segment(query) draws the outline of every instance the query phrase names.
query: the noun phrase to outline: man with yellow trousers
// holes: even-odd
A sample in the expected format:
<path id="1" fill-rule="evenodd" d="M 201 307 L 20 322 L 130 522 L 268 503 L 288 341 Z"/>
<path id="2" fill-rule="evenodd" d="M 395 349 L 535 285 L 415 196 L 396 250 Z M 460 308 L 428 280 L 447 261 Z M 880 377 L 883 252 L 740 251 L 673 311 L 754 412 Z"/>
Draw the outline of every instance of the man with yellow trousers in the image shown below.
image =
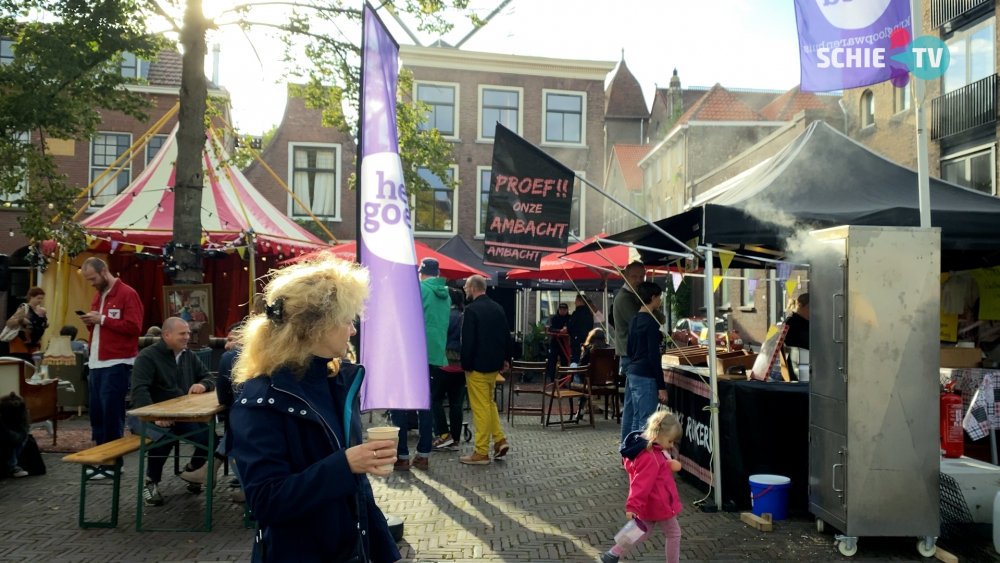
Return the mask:
<path id="1" fill-rule="evenodd" d="M 484 277 L 476 275 L 467 280 L 464 289 L 469 303 L 464 312 L 462 331 L 461 366 L 466 376 L 466 384 L 476 429 L 474 453 L 460 458 L 461 463 L 469 465 L 488 465 L 491 460 L 489 453 L 490 441 L 493 440 L 493 459 L 503 458 L 510 449 L 500 425 L 499 413 L 493 399 L 497 375 L 508 368 L 512 345 L 505 312 L 500 306 L 486 295 L 486 283 Z"/>

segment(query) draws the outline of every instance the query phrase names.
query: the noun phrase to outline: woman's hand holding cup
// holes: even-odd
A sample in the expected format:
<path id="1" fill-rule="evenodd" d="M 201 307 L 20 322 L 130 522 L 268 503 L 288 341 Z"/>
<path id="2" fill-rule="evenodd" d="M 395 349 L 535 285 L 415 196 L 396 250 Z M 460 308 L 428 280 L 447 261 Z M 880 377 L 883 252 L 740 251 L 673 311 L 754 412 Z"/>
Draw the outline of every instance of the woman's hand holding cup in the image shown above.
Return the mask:
<path id="1" fill-rule="evenodd" d="M 357 474 L 368 473 L 379 476 L 386 476 L 392 473 L 392 465 L 396 460 L 396 452 L 394 440 L 379 440 L 377 441 L 370 441 L 360 445 L 352 447 L 346 450 L 347 461 L 352 472 Z M 388 465 L 388 470 L 384 469 Z"/>

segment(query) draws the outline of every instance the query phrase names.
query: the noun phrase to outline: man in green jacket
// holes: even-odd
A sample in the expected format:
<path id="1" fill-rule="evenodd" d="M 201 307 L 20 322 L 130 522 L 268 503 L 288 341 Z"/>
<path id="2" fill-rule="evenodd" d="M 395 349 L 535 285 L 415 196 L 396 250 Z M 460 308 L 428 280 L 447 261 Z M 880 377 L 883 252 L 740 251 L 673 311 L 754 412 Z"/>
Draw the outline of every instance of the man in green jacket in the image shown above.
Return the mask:
<path id="1" fill-rule="evenodd" d="M 439 374 L 439 367 L 448 364 L 445 352 L 451 305 L 451 301 L 446 285 L 446 280 L 440 277 L 440 270 L 438 260 L 426 257 L 421 263 L 419 268 L 420 288 L 424 314 L 429 377 L 432 389 Z M 413 467 L 425 470 L 429 468 L 429 457 L 434 440 L 432 411 L 426 410 L 417 410 L 419 435 L 416 456 L 412 463 Z M 390 412 L 394 425 L 400 428 L 399 440 L 397 448 L 397 460 L 394 465 L 396 471 L 408 471 L 411 465 L 406 437 L 408 432 L 407 411 L 395 410 Z"/>

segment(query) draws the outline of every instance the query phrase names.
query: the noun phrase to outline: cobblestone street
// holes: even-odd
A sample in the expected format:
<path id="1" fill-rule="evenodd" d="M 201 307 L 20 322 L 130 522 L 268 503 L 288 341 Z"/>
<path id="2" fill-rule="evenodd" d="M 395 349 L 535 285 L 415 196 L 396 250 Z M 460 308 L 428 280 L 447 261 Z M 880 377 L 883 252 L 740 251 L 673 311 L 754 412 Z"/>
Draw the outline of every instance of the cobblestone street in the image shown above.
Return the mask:
<path id="1" fill-rule="evenodd" d="M 432 453 L 429 472 L 415 470 L 372 480 L 379 506 L 405 521 L 405 539 L 400 545 L 404 560 L 590 561 L 612 544 L 614 535 L 623 523 L 628 476 L 619 468 L 617 450 L 618 424 L 599 418 L 597 428 L 560 432 L 558 427 L 543 430 L 534 417 L 522 416 L 512 428 L 503 422 L 512 448 L 506 459 L 487 466 L 463 466 L 456 459 L 471 450 L 471 445 L 463 444 L 462 452 Z M 243 527 L 241 506 L 231 503 L 225 486 L 216 494 L 213 532 L 135 532 L 137 454 L 126 457 L 118 528 L 111 530 L 81 530 L 77 524 L 80 467 L 59 462 L 63 454 L 45 454 L 47 476 L 0 481 L 0 561 L 13 563 L 206 561 L 249 560 L 252 532 Z M 690 506 L 701 495 L 681 479 L 678 486 L 686 507 L 680 518 L 683 533 L 681 558 L 696 561 L 830 561 L 843 559 L 833 546 L 832 533 L 819 534 L 806 514 L 775 524 L 773 533 L 761 533 L 740 523 L 738 513 L 705 514 Z M 203 500 L 188 493 L 179 478 L 164 479 L 165 507 L 145 509 L 144 526 L 197 527 L 203 520 Z M 908 539 L 861 539 L 857 560 L 918 560 L 913 542 Z M 95 485 L 88 497 L 88 518 L 96 519 L 108 516 L 110 492 Z M 624 560 L 663 561 L 663 536 L 657 531 L 649 542 Z M 411 432 L 411 452 L 417 435 Z"/>

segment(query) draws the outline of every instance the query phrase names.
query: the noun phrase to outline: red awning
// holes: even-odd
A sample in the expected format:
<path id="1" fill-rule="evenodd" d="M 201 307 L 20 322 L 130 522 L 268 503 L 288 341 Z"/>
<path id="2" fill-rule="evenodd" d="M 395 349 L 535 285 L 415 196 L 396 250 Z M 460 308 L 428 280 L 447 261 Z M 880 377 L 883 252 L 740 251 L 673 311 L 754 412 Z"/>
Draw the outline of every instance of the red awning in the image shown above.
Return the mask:
<path id="1" fill-rule="evenodd" d="M 438 260 L 441 276 L 451 280 L 468 278 L 474 275 L 478 275 L 488 278 L 486 274 L 438 252 L 419 242 L 415 242 L 416 255 L 418 262 L 426 258 L 433 258 Z M 329 249 L 316 251 L 281 262 L 278 265 L 285 265 L 317 257 L 324 252 L 328 252 L 342 259 L 352 261 L 356 260 L 356 242 L 351 242 L 327 248 Z"/>

